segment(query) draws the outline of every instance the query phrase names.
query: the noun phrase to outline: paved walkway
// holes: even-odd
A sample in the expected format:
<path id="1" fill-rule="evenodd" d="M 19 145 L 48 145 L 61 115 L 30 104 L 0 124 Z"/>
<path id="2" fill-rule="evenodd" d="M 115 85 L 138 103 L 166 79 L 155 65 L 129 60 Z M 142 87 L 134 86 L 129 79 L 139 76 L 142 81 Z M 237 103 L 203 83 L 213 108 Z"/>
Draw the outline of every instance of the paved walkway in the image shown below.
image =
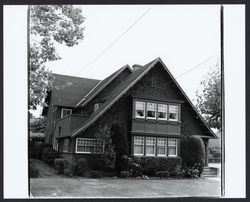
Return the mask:
<path id="1" fill-rule="evenodd" d="M 80 177 L 72 178 L 60 177 L 62 178 L 34 178 L 30 180 L 31 194 L 32 192 L 33 197 L 50 197 L 67 197 L 90 198 L 111 198 L 115 197 L 122 198 L 142 198 L 169 197 L 220 197 L 220 178 L 215 178 L 175 180 L 149 180 L 127 179 L 92 179 Z"/>

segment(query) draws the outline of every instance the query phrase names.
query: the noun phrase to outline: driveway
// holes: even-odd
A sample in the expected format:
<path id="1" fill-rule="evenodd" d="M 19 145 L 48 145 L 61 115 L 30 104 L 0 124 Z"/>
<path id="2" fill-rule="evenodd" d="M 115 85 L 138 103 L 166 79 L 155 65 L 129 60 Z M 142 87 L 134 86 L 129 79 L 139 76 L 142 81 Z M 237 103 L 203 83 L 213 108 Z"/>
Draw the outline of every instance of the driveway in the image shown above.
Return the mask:
<path id="1" fill-rule="evenodd" d="M 168 180 L 150 180 L 128 179 L 109 179 L 111 178 L 103 179 L 93 179 L 81 177 L 69 178 L 63 177 L 57 178 L 53 178 L 32 178 L 30 181 L 30 190 L 33 197 L 67 197 L 90 198 L 112 198 L 116 197 L 121 198 L 146 198 L 153 197 L 151 198 L 162 197 L 220 197 L 220 178 L 208 178 L 177 180 L 170 179 Z"/>

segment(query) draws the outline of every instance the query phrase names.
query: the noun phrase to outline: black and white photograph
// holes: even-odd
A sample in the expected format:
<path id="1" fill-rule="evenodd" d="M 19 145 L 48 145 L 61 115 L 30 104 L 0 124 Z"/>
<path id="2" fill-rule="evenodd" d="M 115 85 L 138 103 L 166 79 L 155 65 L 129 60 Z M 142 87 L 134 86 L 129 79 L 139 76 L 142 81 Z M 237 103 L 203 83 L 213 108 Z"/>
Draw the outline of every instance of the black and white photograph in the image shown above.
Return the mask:
<path id="1" fill-rule="evenodd" d="M 233 115 L 227 109 L 229 103 L 226 98 L 230 95 L 228 85 L 230 79 L 227 73 L 233 66 L 226 59 L 231 57 L 227 50 L 231 50 L 232 46 L 244 52 L 244 48 L 239 46 L 245 42 L 240 41 L 235 45 L 228 46 L 228 39 L 231 33 L 230 29 L 234 28 L 236 33 L 241 33 L 237 26 L 244 31 L 244 5 L 203 4 L 177 5 L 158 4 L 125 5 L 100 5 L 68 4 L 50 5 L 41 5 L 5 6 L 5 19 L 11 19 L 12 14 L 20 12 L 24 20 L 20 26 L 25 27 L 24 33 L 19 35 L 25 36 L 24 44 L 26 49 L 22 54 L 27 60 L 22 74 L 26 80 L 24 109 L 26 122 L 22 141 L 26 152 L 20 155 L 25 156 L 23 175 L 27 191 L 26 197 L 31 199 L 44 198 L 116 199 L 157 198 L 223 198 L 227 196 L 244 197 L 244 183 L 238 185 L 238 191 L 227 193 L 225 182 L 231 182 L 225 169 L 232 168 L 231 161 L 225 161 L 234 147 L 227 147 L 228 141 L 236 142 L 244 147 L 244 109 L 240 106 L 235 105 L 234 118 L 241 122 L 242 127 L 232 130 L 224 130 L 231 122 L 226 118 Z M 245 157 L 241 149 L 235 149 L 235 165 Z M 240 58 L 238 74 L 244 77 L 244 58 Z M 244 165 L 237 172 L 238 180 L 244 179 Z M 4 157 L 12 156 L 19 158 L 9 148 Z M 19 197 L 8 191 L 7 198 Z M 11 20 L 5 26 L 6 30 L 11 30 Z M 237 130 L 238 141 L 231 137 Z M 18 60 L 11 58 L 12 62 L 18 64 Z M 5 145 L 11 145 L 7 137 Z M 5 167 L 5 172 L 11 174 Z M 244 88 L 237 92 L 242 93 Z M 232 22 L 232 27 L 227 25 Z"/>

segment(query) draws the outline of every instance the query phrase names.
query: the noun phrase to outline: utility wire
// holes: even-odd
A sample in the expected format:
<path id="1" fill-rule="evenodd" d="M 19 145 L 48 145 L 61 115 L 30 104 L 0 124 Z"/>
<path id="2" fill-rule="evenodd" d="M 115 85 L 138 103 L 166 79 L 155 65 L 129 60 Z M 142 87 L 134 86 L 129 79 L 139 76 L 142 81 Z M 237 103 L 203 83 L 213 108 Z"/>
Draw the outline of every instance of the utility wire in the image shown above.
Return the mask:
<path id="1" fill-rule="evenodd" d="M 77 71 L 76 75 L 80 73 L 92 64 L 100 57 L 109 49 L 124 36 L 127 32 L 141 20 L 153 7 L 150 7 L 132 24 L 117 38 L 108 46 L 100 53 L 94 58 L 85 66 L 78 72 Z"/>

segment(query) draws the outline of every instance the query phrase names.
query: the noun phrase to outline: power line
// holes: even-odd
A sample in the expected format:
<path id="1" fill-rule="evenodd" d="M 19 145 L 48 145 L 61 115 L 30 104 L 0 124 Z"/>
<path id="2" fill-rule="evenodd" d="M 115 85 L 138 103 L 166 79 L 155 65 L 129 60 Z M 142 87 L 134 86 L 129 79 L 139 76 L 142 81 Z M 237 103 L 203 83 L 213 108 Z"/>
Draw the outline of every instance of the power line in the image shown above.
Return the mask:
<path id="1" fill-rule="evenodd" d="M 117 38 L 108 46 L 100 53 L 94 58 L 85 66 L 78 72 L 77 71 L 76 75 L 80 73 L 92 64 L 100 57 L 109 49 L 118 41 L 134 26 L 153 8 L 154 7 L 150 7 L 132 24 Z"/>

